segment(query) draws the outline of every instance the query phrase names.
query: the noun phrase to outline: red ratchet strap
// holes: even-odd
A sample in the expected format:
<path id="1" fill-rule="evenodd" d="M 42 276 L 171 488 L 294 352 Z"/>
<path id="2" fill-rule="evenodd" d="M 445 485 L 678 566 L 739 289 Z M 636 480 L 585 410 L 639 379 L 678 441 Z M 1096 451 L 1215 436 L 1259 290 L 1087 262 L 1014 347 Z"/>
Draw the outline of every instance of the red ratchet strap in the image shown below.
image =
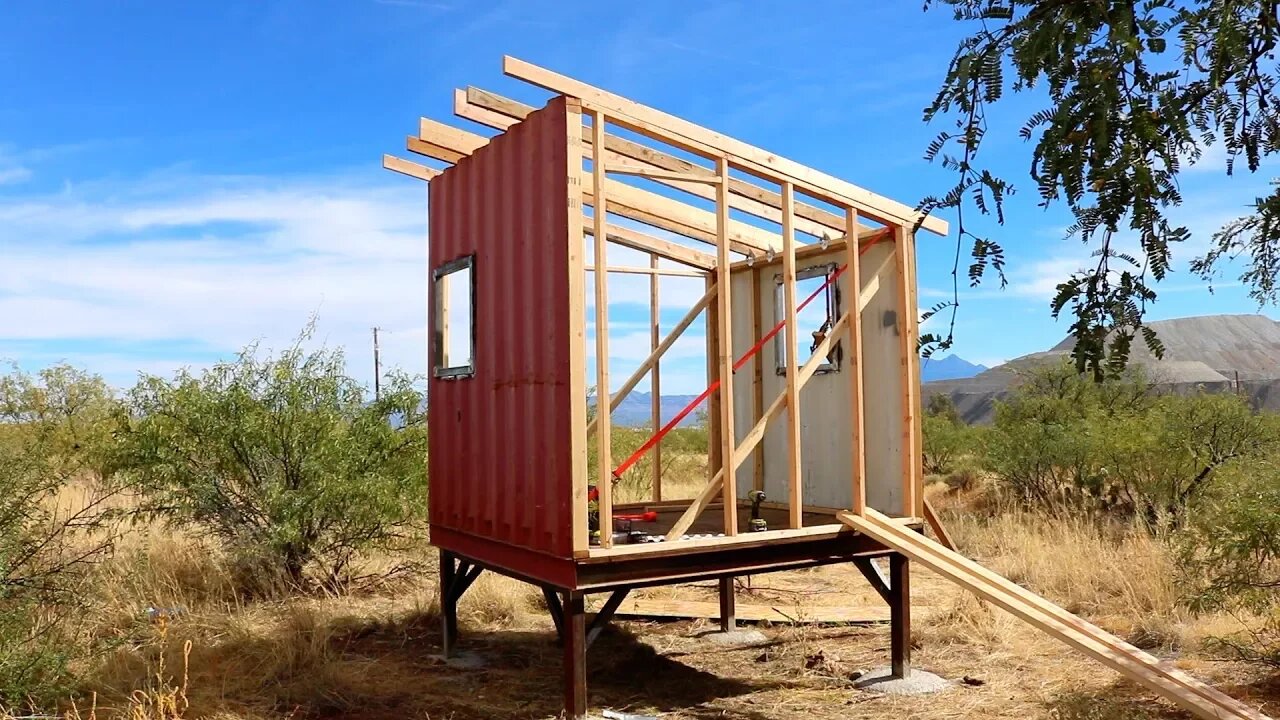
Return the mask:
<path id="1" fill-rule="evenodd" d="M 614 480 L 620 480 L 622 475 L 668 434 L 699 405 L 718 389 L 721 383 L 717 380 L 677 414 L 672 419 L 612 472 Z M 785 319 L 775 326 L 733 364 L 732 369 L 734 373 L 747 363 L 761 348 L 785 327 Z M 828 277 L 826 281 L 798 305 L 796 312 L 799 313 L 843 273 L 847 268 L 847 264 L 841 266 Z M 866 252 L 874 243 L 869 243 L 858 250 L 860 255 Z"/>

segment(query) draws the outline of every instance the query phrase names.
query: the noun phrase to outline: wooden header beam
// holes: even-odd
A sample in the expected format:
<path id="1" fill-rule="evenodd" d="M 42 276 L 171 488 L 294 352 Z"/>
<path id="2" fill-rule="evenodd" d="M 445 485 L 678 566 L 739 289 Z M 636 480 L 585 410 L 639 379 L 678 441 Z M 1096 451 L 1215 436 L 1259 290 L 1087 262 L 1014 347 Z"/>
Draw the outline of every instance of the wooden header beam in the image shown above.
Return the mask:
<path id="1" fill-rule="evenodd" d="M 503 70 L 505 74 L 551 91 L 581 99 L 585 107 L 592 106 L 605 110 L 616 123 L 645 134 L 654 133 L 661 138 L 710 158 L 720 155 L 728 156 L 731 164 L 767 178 L 779 175 L 794 182 L 796 187 L 834 204 L 856 208 L 865 216 L 884 224 L 913 226 L 921 215 L 910 207 L 876 194 L 840 179 L 778 156 L 765 150 L 715 132 L 696 124 L 510 56 L 503 56 Z M 948 224 L 939 218 L 926 216 L 921 222 L 923 228 L 939 235 L 948 234 Z"/>

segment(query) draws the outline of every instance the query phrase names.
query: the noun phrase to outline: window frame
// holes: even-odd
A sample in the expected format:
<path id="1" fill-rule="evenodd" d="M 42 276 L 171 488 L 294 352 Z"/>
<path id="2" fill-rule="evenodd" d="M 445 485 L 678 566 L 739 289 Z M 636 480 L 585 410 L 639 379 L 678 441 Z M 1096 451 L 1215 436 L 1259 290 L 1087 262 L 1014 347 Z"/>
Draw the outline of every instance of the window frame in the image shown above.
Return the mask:
<path id="1" fill-rule="evenodd" d="M 432 291 L 431 335 L 434 348 L 432 354 L 432 373 L 436 379 L 463 379 L 475 376 L 476 338 L 476 284 L 475 253 L 446 262 L 435 269 L 432 274 Z M 444 362 L 447 356 L 448 326 L 442 321 L 447 318 L 442 311 L 446 293 L 441 290 L 447 287 L 448 277 L 464 270 L 468 270 L 469 284 L 468 292 L 469 304 L 469 356 L 466 364 L 445 366 Z"/>
<path id="2" fill-rule="evenodd" d="M 834 261 L 798 268 L 796 272 L 797 285 L 802 281 L 818 277 L 827 278 L 838 271 L 838 266 Z M 785 329 L 774 338 L 775 371 L 778 376 L 786 375 L 788 354 Z M 784 321 L 786 316 L 785 304 L 786 300 L 782 273 L 775 274 L 774 303 L 775 323 Z M 841 297 L 839 282 L 832 281 L 825 289 L 828 305 L 828 316 L 834 321 L 840 317 Z M 822 364 L 815 370 L 815 374 L 826 374 L 840 371 L 842 363 L 839 341 L 835 341 L 828 355 L 829 361 Z M 797 301 L 803 301 L 803 297 L 797 297 Z"/>

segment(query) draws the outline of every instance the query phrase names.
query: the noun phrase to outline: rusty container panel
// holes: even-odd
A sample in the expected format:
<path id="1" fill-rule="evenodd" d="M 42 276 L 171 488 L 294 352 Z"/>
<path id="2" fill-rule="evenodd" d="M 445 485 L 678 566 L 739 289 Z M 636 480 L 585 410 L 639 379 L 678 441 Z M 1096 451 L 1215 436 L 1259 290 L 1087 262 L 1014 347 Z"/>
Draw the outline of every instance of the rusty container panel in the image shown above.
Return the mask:
<path id="1" fill-rule="evenodd" d="M 436 527 L 561 558 L 572 558 L 570 423 L 570 307 L 568 282 L 567 115 L 564 98 L 557 98 L 429 182 L 429 255 L 431 268 L 474 254 L 474 376 L 452 379 L 430 378 L 428 387 L 430 522 Z"/>

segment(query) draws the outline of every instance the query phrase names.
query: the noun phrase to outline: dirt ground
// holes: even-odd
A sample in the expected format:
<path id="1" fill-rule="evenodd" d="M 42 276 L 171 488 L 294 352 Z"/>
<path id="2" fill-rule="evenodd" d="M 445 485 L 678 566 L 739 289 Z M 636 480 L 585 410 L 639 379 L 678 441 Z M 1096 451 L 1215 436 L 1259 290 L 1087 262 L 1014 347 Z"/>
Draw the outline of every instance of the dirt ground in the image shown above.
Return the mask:
<path id="1" fill-rule="evenodd" d="M 718 627 L 713 621 L 618 621 L 603 634 L 589 652 L 588 680 L 592 713 L 607 709 L 667 718 L 765 720 L 792 718 L 1041 718 L 1074 719 L 1184 718 L 1189 715 L 961 592 L 924 570 L 913 570 L 914 664 L 956 682 L 953 688 L 940 694 L 912 697 L 886 697 L 854 688 L 857 674 L 888 662 L 888 624 L 756 626 L 767 639 L 756 645 L 726 648 L 704 638 Z M 438 620 L 432 611 L 386 618 L 381 624 L 364 622 L 328 638 L 338 656 L 324 666 L 330 704 L 309 702 L 281 710 L 296 716 L 478 720 L 558 717 L 560 710 L 560 653 L 550 621 L 539 612 L 539 600 L 530 594 L 526 613 L 499 619 L 485 616 L 484 597 L 462 605 L 462 651 L 467 662 L 447 665 L 440 661 Z M 858 572 L 847 566 L 753 577 L 750 588 L 740 587 L 739 604 L 870 605 L 879 601 Z M 1265 711 L 1280 712 L 1280 684 L 1233 663 L 1181 660 L 1178 665 Z M 652 590 L 646 596 L 712 600 L 715 589 L 709 584 Z"/>

